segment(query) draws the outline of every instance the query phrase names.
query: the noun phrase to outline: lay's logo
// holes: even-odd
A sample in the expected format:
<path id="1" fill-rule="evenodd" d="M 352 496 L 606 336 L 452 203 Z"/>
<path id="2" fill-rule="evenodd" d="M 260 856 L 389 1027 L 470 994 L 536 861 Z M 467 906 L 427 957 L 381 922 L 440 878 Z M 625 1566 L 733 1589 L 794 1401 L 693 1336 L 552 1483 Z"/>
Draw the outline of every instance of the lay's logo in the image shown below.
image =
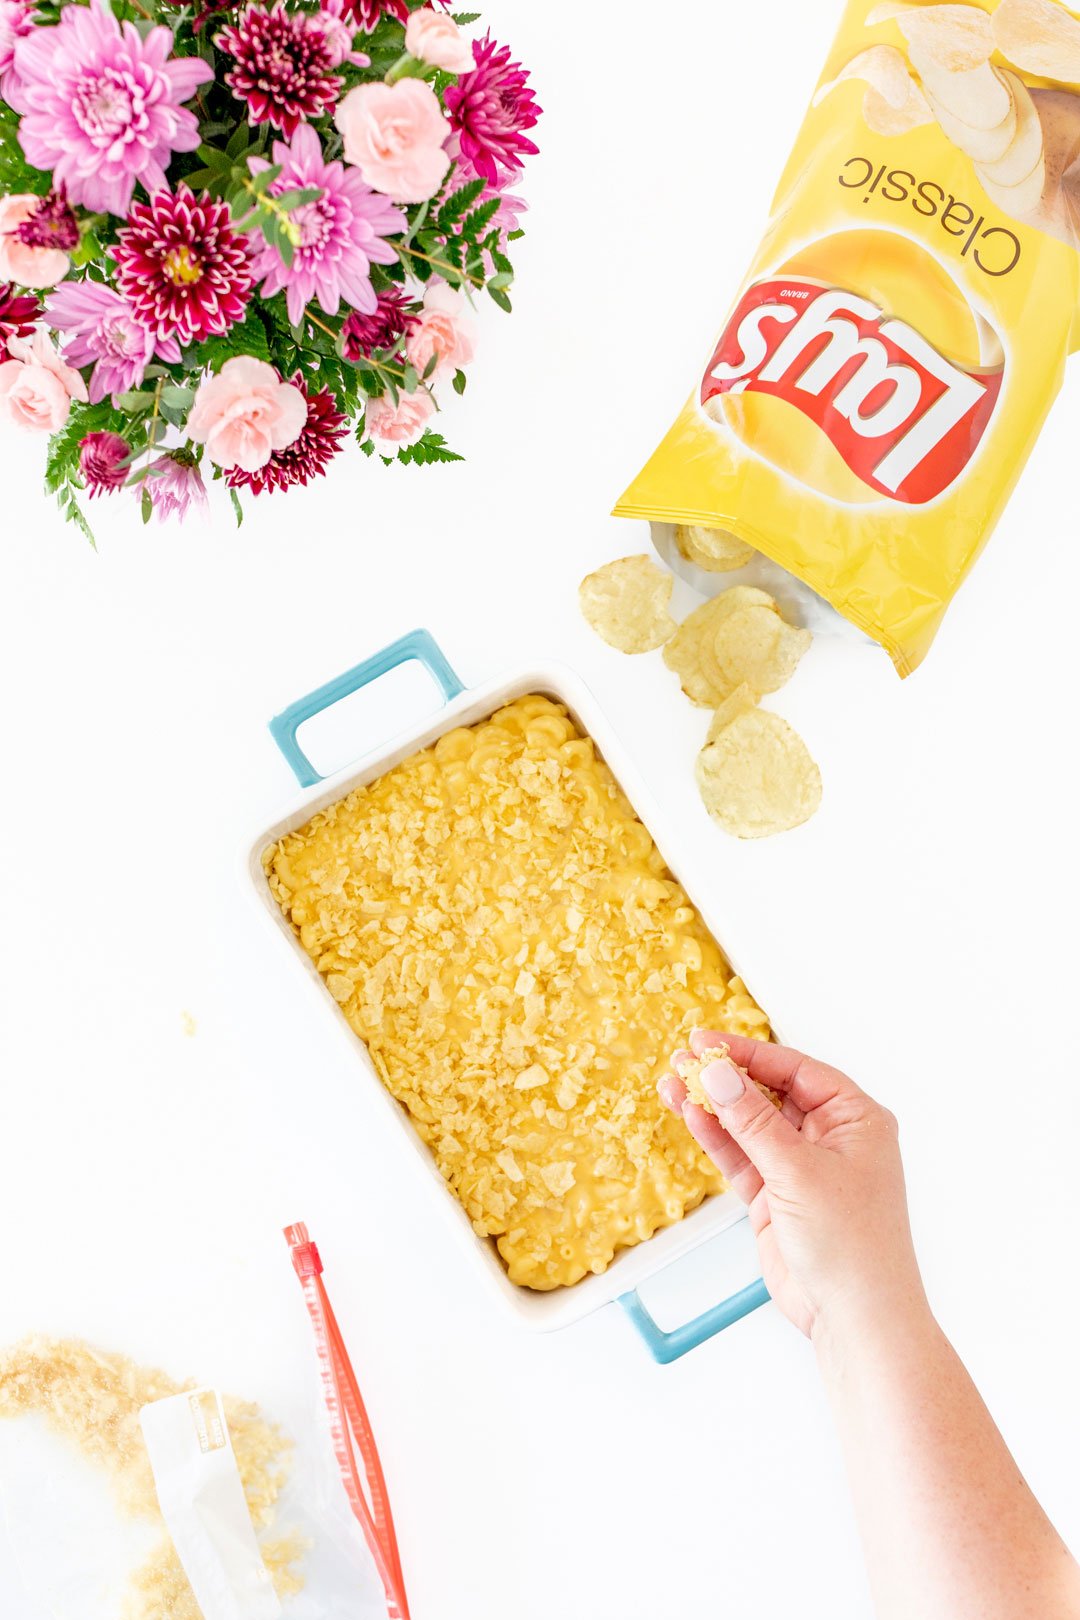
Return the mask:
<path id="1" fill-rule="evenodd" d="M 1003 379 L 1002 367 L 968 370 L 948 360 L 911 326 L 885 313 L 869 299 L 803 277 L 782 275 L 755 283 L 744 294 L 724 330 L 701 383 L 700 402 L 715 419 L 723 396 L 752 392 L 783 400 L 814 422 L 828 438 L 848 468 L 872 490 L 900 502 L 918 506 L 934 499 L 953 484 L 971 459 L 994 412 Z"/>

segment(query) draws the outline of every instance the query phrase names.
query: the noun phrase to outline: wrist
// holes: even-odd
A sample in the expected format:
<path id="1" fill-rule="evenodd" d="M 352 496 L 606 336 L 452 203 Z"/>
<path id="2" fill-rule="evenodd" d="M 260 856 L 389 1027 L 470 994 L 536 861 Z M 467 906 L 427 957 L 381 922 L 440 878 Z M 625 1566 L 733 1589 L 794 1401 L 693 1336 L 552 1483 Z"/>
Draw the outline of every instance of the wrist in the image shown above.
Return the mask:
<path id="1" fill-rule="evenodd" d="M 912 1274 L 836 1292 L 816 1313 L 810 1336 L 820 1364 L 847 1360 L 860 1353 L 879 1354 L 888 1346 L 936 1331 L 936 1324 L 919 1274 L 916 1269 Z"/>

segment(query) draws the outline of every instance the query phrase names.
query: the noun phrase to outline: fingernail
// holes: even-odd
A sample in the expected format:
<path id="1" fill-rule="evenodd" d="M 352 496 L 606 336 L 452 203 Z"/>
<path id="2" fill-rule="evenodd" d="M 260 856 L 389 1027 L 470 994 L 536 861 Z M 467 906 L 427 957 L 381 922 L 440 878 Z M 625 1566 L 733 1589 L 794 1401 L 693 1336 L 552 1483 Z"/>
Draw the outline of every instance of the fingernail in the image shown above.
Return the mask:
<path id="1" fill-rule="evenodd" d="M 657 1083 L 657 1091 L 663 1103 L 670 1109 L 674 1109 L 675 1105 L 672 1088 L 675 1077 L 669 1074 L 664 1074 Z"/>
<path id="2" fill-rule="evenodd" d="M 701 1071 L 702 1085 L 712 1101 L 718 1106 L 727 1106 L 735 1102 L 744 1092 L 744 1076 L 736 1066 L 725 1058 L 711 1063 Z"/>

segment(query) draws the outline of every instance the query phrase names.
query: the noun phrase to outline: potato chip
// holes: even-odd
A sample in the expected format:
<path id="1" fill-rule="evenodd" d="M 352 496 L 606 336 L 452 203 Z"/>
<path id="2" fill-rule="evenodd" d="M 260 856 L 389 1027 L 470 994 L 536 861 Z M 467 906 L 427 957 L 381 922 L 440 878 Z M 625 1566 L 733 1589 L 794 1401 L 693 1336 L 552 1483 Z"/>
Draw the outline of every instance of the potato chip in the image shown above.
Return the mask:
<path id="1" fill-rule="evenodd" d="M 675 536 L 676 544 L 680 552 L 686 559 L 711 572 L 731 571 L 745 566 L 754 556 L 754 549 L 728 532 L 690 524 L 676 525 Z"/>
<path id="2" fill-rule="evenodd" d="M 923 62 L 932 62 L 939 71 L 952 74 L 964 72 L 986 64 L 994 51 L 995 42 L 989 14 L 976 5 L 943 4 L 897 8 L 892 14 L 909 45 L 912 63 L 923 77 Z"/>
<path id="3" fill-rule="evenodd" d="M 645 555 L 636 555 L 611 562 L 585 578 L 579 588 L 579 602 L 583 615 L 592 628 L 611 646 L 626 653 L 640 653 L 656 649 L 669 640 L 678 627 L 667 611 L 673 585 L 672 576 L 661 570 Z"/>
<path id="4" fill-rule="evenodd" d="M 716 1061 L 727 1061 L 749 1079 L 748 1070 L 731 1059 L 729 1046 L 724 1042 L 709 1048 L 699 1057 L 688 1054 L 675 1062 L 674 1069 L 686 1088 L 687 1099 L 715 1116 L 717 1109 L 705 1090 L 701 1079 L 702 1071 Z M 760 1082 L 752 1081 L 758 1091 L 778 1108 L 782 1106 L 782 1098 Z"/>
<path id="5" fill-rule="evenodd" d="M 789 680 L 812 639 L 808 631 L 789 625 L 774 607 L 752 604 L 732 608 L 702 640 L 699 654 L 701 670 L 715 694 L 713 701 L 718 702 L 744 683 L 760 695 L 777 691 Z"/>
<path id="6" fill-rule="evenodd" d="M 717 707 L 706 738 L 706 742 L 713 742 L 723 729 L 741 714 L 757 706 L 760 697 L 747 683 L 742 683 Z"/>
<path id="7" fill-rule="evenodd" d="M 913 77 L 909 83 L 908 97 L 902 107 L 894 108 L 873 87 L 869 87 L 864 95 L 862 108 L 864 121 L 872 132 L 885 137 L 897 136 L 934 121 L 933 111 Z"/>
<path id="8" fill-rule="evenodd" d="M 894 110 L 903 107 L 908 99 L 911 77 L 907 62 L 902 52 L 893 45 L 879 44 L 868 47 L 852 58 L 831 81 L 820 86 L 813 99 L 813 105 L 818 105 L 837 85 L 852 79 L 857 79 L 872 87 Z"/>
<path id="9" fill-rule="evenodd" d="M 1027 181 L 1036 169 L 1043 165 L 1044 153 L 1043 131 L 1035 104 L 1026 86 L 1020 78 L 1007 70 L 1003 70 L 1002 76 L 1008 85 L 1017 111 L 1017 125 L 1013 139 L 1003 156 L 994 162 L 983 165 L 978 171 L 983 182 L 1003 187 L 1016 187 Z"/>
<path id="10" fill-rule="evenodd" d="M 1004 57 L 1021 70 L 1063 83 L 1080 84 L 1080 21 L 1053 0 L 1002 0 L 991 19 L 992 31 L 998 48 Z"/>
<path id="11" fill-rule="evenodd" d="M 953 73 L 929 65 L 920 69 L 923 90 L 945 134 L 962 150 L 980 161 L 994 161 L 1004 155 L 1016 132 L 1017 112 L 1011 93 L 1001 74 L 988 63 L 976 68 Z"/>
<path id="12" fill-rule="evenodd" d="M 799 735 L 778 714 L 753 708 L 735 717 L 699 752 L 695 773 L 701 796 L 710 816 L 727 832 L 744 840 L 765 837 L 796 827 L 810 818 L 819 807 L 822 791 L 820 772 Z"/>
<path id="13" fill-rule="evenodd" d="M 705 673 L 702 663 L 702 648 L 705 638 L 712 634 L 725 616 L 736 608 L 760 604 L 776 614 L 776 604 L 768 593 L 755 587 L 734 586 L 708 601 L 689 615 L 664 647 L 664 660 L 679 676 L 684 692 L 695 703 L 704 707 L 714 707 L 729 693 L 731 682 L 718 689 L 716 682 Z"/>

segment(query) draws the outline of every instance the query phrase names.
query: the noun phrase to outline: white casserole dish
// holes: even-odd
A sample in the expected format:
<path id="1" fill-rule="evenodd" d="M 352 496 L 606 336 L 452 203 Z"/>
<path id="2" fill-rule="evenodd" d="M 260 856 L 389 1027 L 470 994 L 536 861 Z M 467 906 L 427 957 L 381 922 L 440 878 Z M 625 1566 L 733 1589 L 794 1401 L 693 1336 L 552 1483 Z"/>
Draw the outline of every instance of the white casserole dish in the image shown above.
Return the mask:
<path id="1" fill-rule="evenodd" d="M 462 1258 L 524 1325 L 543 1331 L 565 1327 L 610 1302 L 620 1300 L 657 1361 L 672 1361 L 769 1298 L 760 1280 L 680 1328 L 665 1333 L 655 1324 L 636 1292 L 638 1285 L 674 1260 L 743 1219 L 746 1211 L 733 1193 L 715 1196 L 643 1243 L 619 1252 L 605 1272 L 552 1292 L 537 1292 L 510 1282 L 492 1241 L 476 1235 L 465 1211 L 451 1193 L 403 1107 L 385 1089 L 362 1041 L 355 1034 L 272 896 L 262 865 L 263 850 L 357 787 L 368 784 L 454 728 L 482 720 L 504 704 L 530 693 L 544 694 L 565 704 L 580 729 L 591 737 L 668 864 L 735 967 L 719 924 L 681 871 L 678 851 L 663 839 L 660 816 L 644 782 L 587 686 L 566 666 L 538 664 L 465 691 L 429 633 L 417 630 L 295 703 L 270 722 L 270 730 L 304 789 L 277 820 L 260 830 L 247 848 L 246 870 L 262 916 L 298 962 L 312 995 L 343 1032 L 367 1079 L 372 1102 L 392 1128 L 405 1131 L 415 1153 L 417 1194 L 429 1200 L 433 1216 L 452 1226 Z M 297 729 L 308 719 L 411 658 L 424 664 L 444 695 L 445 708 L 333 776 L 321 778 L 297 742 Z"/>

